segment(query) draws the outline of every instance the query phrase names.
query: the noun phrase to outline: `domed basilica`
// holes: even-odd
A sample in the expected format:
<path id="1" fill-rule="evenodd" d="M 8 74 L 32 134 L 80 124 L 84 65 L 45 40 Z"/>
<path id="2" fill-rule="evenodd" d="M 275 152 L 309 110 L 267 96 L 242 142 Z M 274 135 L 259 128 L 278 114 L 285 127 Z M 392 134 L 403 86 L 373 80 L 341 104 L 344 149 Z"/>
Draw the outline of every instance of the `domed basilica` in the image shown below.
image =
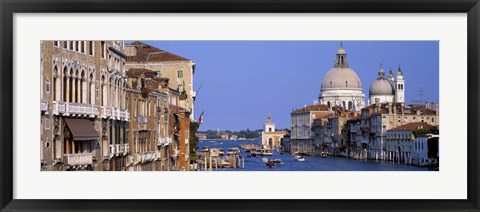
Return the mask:
<path id="1" fill-rule="evenodd" d="M 346 51 L 341 43 L 340 47 L 336 55 L 336 60 L 334 66 L 324 77 L 321 86 L 321 90 L 319 98 L 321 104 L 325 104 L 330 108 L 334 106 L 339 106 L 352 111 L 357 111 L 364 107 L 365 107 L 365 94 L 363 93 L 361 81 L 357 74 L 349 66 Z M 404 84 L 403 75 L 399 67 L 397 73 L 397 79 L 395 79 L 391 70 L 389 76 L 388 81 L 385 77 L 385 72 L 381 66 L 377 78 L 370 87 L 369 92 L 369 100 L 370 104 L 376 103 L 395 102 L 404 102 Z"/>

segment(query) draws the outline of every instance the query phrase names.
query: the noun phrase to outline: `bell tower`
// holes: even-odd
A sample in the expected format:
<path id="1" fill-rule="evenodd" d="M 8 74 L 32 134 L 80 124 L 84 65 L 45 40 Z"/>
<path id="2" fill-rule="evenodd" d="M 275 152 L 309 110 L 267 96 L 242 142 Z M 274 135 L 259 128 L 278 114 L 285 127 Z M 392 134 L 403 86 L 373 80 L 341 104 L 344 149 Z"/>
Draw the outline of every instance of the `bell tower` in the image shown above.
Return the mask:
<path id="1" fill-rule="evenodd" d="M 271 116 L 269 113 L 267 117 L 267 121 L 264 125 L 264 132 L 275 132 L 275 125 L 271 120 Z"/>
<path id="2" fill-rule="evenodd" d="M 405 83 L 402 72 L 400 66 L 399 66 L 396 74 L 396 78 L 395 85 L 396 83 L 395 90 L 395 102 L 400 103 L 404 103 L 405 101 Z"/>

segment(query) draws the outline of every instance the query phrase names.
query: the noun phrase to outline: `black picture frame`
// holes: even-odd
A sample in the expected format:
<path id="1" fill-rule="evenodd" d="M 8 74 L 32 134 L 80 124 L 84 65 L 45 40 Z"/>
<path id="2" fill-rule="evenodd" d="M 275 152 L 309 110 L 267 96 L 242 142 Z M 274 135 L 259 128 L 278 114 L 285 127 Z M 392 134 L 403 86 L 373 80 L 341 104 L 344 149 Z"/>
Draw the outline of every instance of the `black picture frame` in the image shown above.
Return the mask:
<path id="1" fill-rule="evenodd" d="M 0 131 L 0 211 L 51 211 L 56 210 L 65 211 L 71 209 L 82 211 L 197 211 L 354 211 L 390 210 L 409 211 L 479 211 L 479 139 L 478 117 L 480 81 L 479 72 L 479 20 L 480 6 L 478 0 L 412 0 L 408 1 L 388 0 L 379 1 L 375 0 L 260 0 L 251 1 L 243 0 L 145 0 L 141 1 L 129 0 L 70 1 L 62 0 L 0 0 L 1 18 L 0 69 L 0 98 L 2 102 L 0 109 L 1 124 Z M 96 13 L 170 13 L 174 12 L 187 13 L 261 13 L 326 13 L 366 13 L 467 13 L 468 23 L 468 143 L 468 183 L 468 198 L 464 200 L 112 200 L 96 200 L 94 196 L 88 200 L 23 200 L 13 199 L 13 122 L 13 53 L 13 14 L 18 13 L 85 13 L 83 12 Z"/>

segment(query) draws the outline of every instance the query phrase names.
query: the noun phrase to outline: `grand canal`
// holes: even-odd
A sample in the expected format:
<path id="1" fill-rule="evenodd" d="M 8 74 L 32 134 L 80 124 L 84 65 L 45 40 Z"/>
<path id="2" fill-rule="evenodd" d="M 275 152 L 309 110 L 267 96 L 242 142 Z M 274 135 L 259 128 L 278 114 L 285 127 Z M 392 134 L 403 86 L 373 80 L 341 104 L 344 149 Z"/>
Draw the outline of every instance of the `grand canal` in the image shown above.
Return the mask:
<path id="1" fill-rule="evenodd" d="M 330 157 L 324 158 L 316 156 L 305 156 L 305 161 L 301 162 L 294 160 L 293 156 L 287 153 L 282 155 L 279 151 L 274 151 L 272 156 L 266 157 L 269 159 L 281 159 L 283 163 L 275 166 L 272 168 L 268 168 L 262 161 L 262 157 L 245 157 L 245 169 L 239 168 L 226 168 L 218 169 L 218 171 L 428 171 L 428 168 L 420 168 L 415 166 L 394 164 L 392 162 L 380 161 L 365 161 L 348 159 L 340 157 Z M 242 144 L 249 143 L 254 143 L 260 145 L 261 142 L 257 140 L 200 140 L 198 146 L 200 151 L 202 147 L 207 146 L 213 148 L 221 148 L 226 151 L 228 148 L 235 147 Z M 246 155 L 242 150 L 242 155 Z"/>

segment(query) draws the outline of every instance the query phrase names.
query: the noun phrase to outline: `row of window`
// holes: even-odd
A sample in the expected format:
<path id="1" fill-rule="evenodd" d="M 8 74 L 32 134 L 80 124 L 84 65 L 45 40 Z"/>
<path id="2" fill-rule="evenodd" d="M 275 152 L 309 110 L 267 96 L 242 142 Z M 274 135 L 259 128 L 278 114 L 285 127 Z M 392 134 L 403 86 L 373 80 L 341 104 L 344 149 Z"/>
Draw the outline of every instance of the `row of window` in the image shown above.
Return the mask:
<path id="1" fill-rule="evenodd" d="M 53 41 L 53 45 L 54 47 L 58 47 L 62 46 L 62 48 L 68 50 L 84 54 L 87 54 L 91 56 L 95 56 L 95 50 L 94 41 Z M 105 60 L 107 53 L 107 48 L 105 40 L 100 42 L 101 48 L 101 58 Z"/>

